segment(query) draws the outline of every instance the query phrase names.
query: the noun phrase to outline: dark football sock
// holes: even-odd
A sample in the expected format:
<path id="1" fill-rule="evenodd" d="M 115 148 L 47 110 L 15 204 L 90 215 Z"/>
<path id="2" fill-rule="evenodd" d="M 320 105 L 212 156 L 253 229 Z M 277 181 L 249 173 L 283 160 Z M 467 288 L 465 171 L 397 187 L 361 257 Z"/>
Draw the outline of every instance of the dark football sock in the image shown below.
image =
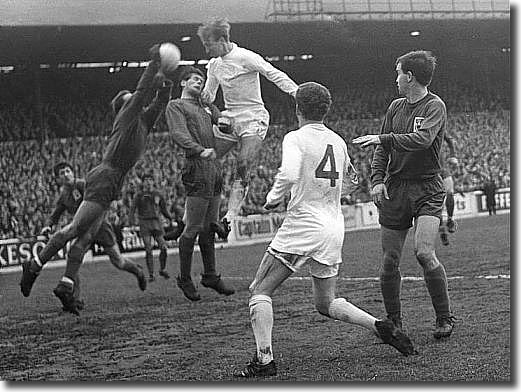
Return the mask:
<path id="1" fill-rule="evenodd" d="M 215 260 L 215 234 L 212 232 L 200 232 L 198 243 L 200 248 L 204 269 L 204 274 L 209 275 L 216 275 Z"/>
<path id="2" fill-rule="evenodd" d="M 195 240 L 195 238 L 189 238 L 182 235 L 179 239 L 179 247 L 180 269 L 180 275 L 181 279 L 186 280 L 191 279 L 191 274 L 192 258 Z"/>
<path id="3" fill-rule="evenodd" d="M 38 258 L 42 266 L 46 264 L 50 259 L 56 255 L 58 251 L 64 247 L 68 239 L 65 235 L 58 231 L 57 233 L 52 236 L 44 248 L 38 253 Z"/>
<path id="4" fill-rule="evenodd" d="M 125 258 L 122 258 L 123 260 L 122 264 L 120 269 L 136 275 L 139 271 L 137 264 Z"/>
<path id="5" fill-rule="evenodd" d="M 454 213 L 454 209 L 455 205 L 454 202 L 454 197 L 452 193 L 447 193 L 446 198 L 446 202 L 447 214 L 449 219 L 452 219 Z"/>
<path id="6" fill-rule="evenodd" d="M 432 270 L 424 272 L 425 282 L 429 293 L 437 316 L 445 316 L 450 315 L 450 303 L 448 291 L 448 287 L 446 273 L 442 264 Z"/>
<path id="7" fill-rule="evenodd" d="M 160 269 L 163 270 L 166 268 L 167 254 L 167 250 L 165 249 L 161 249 L 160 252 L 159 257 L 160 265 Z"/>
<path id="8" fill-rule="evenodd" d="M 153 276 L 154 272 L 154 263 L 153 254 L 151 250 L 150 252 L 146 252 L 146 263 L 149 274 L 149 276 Z"/>
<path id="9" fill-rule="evenodd" d="M 84 255 L 86 251 L 81 247 L 73 245 L 70 249 L 67 257 L 67 261 L 64 276 L 73 280 L 73 281 L 77 279 L 78 272 L 82 263 Z"/>
<path id="10" fill-rule="evenodd" d="M 399 318 L 401 317 L 401 305 L 400 301 L 401 281 L 401 276 L 399 268 L 388 270 L 384 268 L 384 269 L 380 276 L 380 281 L 381 291 L 384 302 L 385 309 L 388 315 L 393 316 Z"/>

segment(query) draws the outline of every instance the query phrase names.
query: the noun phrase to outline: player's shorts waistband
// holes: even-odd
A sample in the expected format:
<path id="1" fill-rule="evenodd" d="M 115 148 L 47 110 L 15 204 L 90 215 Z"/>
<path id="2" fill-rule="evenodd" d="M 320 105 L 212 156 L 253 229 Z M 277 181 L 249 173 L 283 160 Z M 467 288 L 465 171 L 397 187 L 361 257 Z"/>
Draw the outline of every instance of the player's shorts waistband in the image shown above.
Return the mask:
<path id="1" fill-rule="evenodd" d="M 393 176 L 389 177 L 386 181 L 396 181 L 414 183 L 429 181 L 434 180 L 442 180 L 442 178 L 441 173 L 435 173 L 431 175 L 427 175 L 419 177 L 410 178 L 398 176 Z"/>

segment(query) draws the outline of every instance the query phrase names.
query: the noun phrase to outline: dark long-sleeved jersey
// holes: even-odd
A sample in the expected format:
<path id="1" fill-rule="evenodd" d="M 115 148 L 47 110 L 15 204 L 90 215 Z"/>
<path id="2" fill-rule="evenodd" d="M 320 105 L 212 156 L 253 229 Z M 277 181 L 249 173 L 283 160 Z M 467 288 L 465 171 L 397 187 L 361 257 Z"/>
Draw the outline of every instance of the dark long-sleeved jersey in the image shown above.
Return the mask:
<path id="1" fill-rule="evenodd" d="M 169 102 L 165 114 L 169 130 L 171 131 L 174 142 L 185 150 L 185 154 L 188 159 L 199 159 L 199 154 L 206 148 L 215 148 L 215 141 L 213 131 L 213 124 L 217 123 L 219 115 L 218 109 L 212 105 L 210 109 L 211 114 L 202 106 L 199 100 L 193 99 L 176 99 Z"/>
<path id="2" fill-rule="evenodd" d="M 147 137 L 157 118 L 168 101 L 170 92 L 170 87 L 166 87 L 160 88 L 155 98 L 149 106 L 144 109 L 144 107 L 150 100 L 154 92 L 154 77 L 159 69 L 159 63 L 155 61 L 151 61 L 142 75 L 138 83 L 136 90 L 128 101 L 123 106 L 116 116 L 112 131 L 109 137 L 108 144 L 104 152 L 103 161 L 112 167 L 120 169 L 124 173 L 128 172 L 142 156 L 146 147 Z"/>
<path id="3" fill-rule="evenodd" d="M 131 216 L 132 218 L 137 210 L 139 219 L 159 219 L 159 214 L 161 213 L 168 219 L 172 219 L 170 214 L 167 209 L 166 202 L 163 196 L 157 191 L 148 192 L 142 191 L 137 193 L 133 200 L 131 208 Z"/>
<path id="4" fill-rule="evenodd" d="M 85 188 L 85 179 L 75 179 L 71 185 L 62 185 L 59 196 L 57 200 L 55 208 L 46 221 L 46 226 L 53 226 L 57 224 L 60 218 L 65 211 L 72 215 L 74 215 L 79 207 L 83 199 Z"/>
<path id="5" fill-rule="evenodd" d="M 433 177 L 441 171 L 441 149 L 447 122 L 447 114 L 444 102 L 436 95 L 429 92 L 424 98 L 413 104 L 409 103 L 405 98 L 394 100 L 390 105 L 386 113 L 381 129 L 380 139 L 382 143 L 377 146 L 373 155 L 371 181 L 373 186 L 384 182 L 386 175 L 409 180 L 419 180 Z"/>

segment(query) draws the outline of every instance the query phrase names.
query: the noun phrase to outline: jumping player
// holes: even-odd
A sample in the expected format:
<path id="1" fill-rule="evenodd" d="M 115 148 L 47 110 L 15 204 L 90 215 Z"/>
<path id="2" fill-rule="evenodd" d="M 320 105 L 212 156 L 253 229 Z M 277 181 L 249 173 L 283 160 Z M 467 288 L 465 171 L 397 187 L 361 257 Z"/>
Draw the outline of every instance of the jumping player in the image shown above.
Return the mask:
<path id="1" fill-rule="evenodd" d="M 213 104 L 208 108 L 203 105 L 200 98 L 205 79 L 204 72 L 194 67 L 189 67 L 184 69 L 180 76 L 180 84 L 182 88 L 181 98 L 170 101 L 165 112 L 166 121 L 175 143 L 184 149 L 186 160 L 186 167 L 183 172 L 182 179 L 186 191 L 185 212 L 185 227 L 179 239 L 180 274 L 177 278 L 178 287 L 182 290 L 185 296 L 192 301 L 200 301 L 200 296 L 191 278 L 192 255 L 197 236 L 201 254 L 204 270 L 201 281 L 202 285 L 213 289 L 221 294 L 228 295 L 234 294 L 235 290 L 224 283 L 216 272 L 215 249 L 215 233 L 211 224 L 217 222 L 221 197 L 223 181 L 221 168 L 216 158 L 214 133 L 212 127 L 219 119 L 219 111 Z"/>
<path id="2" fill-rule="evenodd" d="M 272 188 L 266 198 L 265 208 L 271 210 L 284 200 L 284 196 L 290 191 L 291 195 L 284 221 L 268 247 L 250 287 L 249 312 L 257 348 L 252 362 L 236 373 L 236 377 L 246 378 L 272 376 L 277 374 L 273 353 L 271 332 L 273 325 L 272 295 L 277 288 L 296 271 L 306 265 L 312 275 L 314 302 L 319 313 L 330 318 L 361 326 L 371 331 L 405 355 L 413 354 L 415 351 L 411 342 L 390 320 L 381 321 L 350 303 L 344 298 L 335 295 L 344 236 L 344 219 L 341 208 L 340 200 L 344 183 L 349 177 L 350 160 L 345 143 L 341 137 L 324 125 L 323 121 L 331 106 L 331 97 L 327 88 L 317 83 L 310 82 L 299 85 L 296 95 L 296 113 L 300 128 L 285 135 L 282 146 L 282 163 Z"/>
<path id="3" fill-rule="evenodd" d="M 168 101 L 172 84 L 160 70 L 159 44 L 155 44 L 149 51 L 151 60 L 142 75 L 134 93 L 127 90 L 120 91 L 110 103 L 116 116 L 101 163 L 87 174 L 84 198 L 73 218 L 72 222 L 54 234 L 36 258 L 24 263 L 20 285 L 23 292 L 29 292 L 43 266 L 70 240 L 74 240 L 68 253 L 65 273 L 53 292 L 60 300 L 65 310 L 75 314 L 79 314 L 73 295 L 75 283 L 84 255 L 102 224 L 112 201 L 118 199 L 125 176 L 143 154 L 146 147 L 147 136 Z M 150 103 L 157 91 L 155 99 Z"/>
<path id="4" fill-rule="evenodd" d="M 396 81 L 399 94 L 405 97 L 394 100 L 388 108 L 382 124 L 380 135 L 363 135 L 351 141 L 364 147 L 376 145 L 373 157 L 371 180 L 373 201 L 379 210 L 383 255 L 383 262 L 380 280 L 382 295 L 388 316 L 398 327 L 402 325 L 400 294 L 401 285 L 400 260 L 407 233 L 414 223 L 414 246 L 416 259 L 423 269 L 424 278 L 436 315 L 436 321 L 433 334 L 436 339 L 449 337 L 453 331 L 454 319 L 451 313 L 446 271 L 434 252 L 445 195 L 445 191 L 441 175 L 441 149 L 447 123 L 446 105 L 441 98 L 428 90 L 437 60 L 428 51 L 413 51 L 397 58 L 395 63 L 397 76 Z"/>
<path id="5" fill-rule="evenodd" d="M 59 196 L 56 203 L 56 207 L 46 221 L 46 225 L 41 232 L 42 235 L 49 235 L 52 231 L 52 227 L 56 225 L 64 212 L 74 215 L 78 209 L 83 199 L 85 187 L 85 180 L 80 178 L 75 178 L 72 166 L 66 162 L 59 162 L 53 169 L 56 180 L 61 187 Z M 146 290 L 146 280 L 141 266 L 123 257 L 120 252 L 115 240 L 115 236 L 112 227 L 106 219 L 101 225 L 100 228 L 94 237 L 93 242 L 102 247 L 112 263 L 116 268 L 126 271 L 135 275 L 141 290 Z M 79 282 L 75 291 L 75 297 L 77 297 L 79 292 Z M 25 297 L 29 296 L 30 292 L 22 292 Z"/>
<path id="6" fill-rule="evenodd" d="M 284 92 L 294 96 L 298 86 L 283 72 L 276 68 L 256 53 L 241 47 L 230 41 L 230 25 L 226 20 L 221 19 L 199 26 L 198 35 L 208 55 L 212 57 L 207 66 L 207 80 L 201 96 L 203 102 L 210 103 L 214 101 L 219 85 L 222 90 L 226 110 L 222 112 L 222 116 L 231 120 L 233 135 L 217 133 L 219 144 L 216 149 L 219 157 L 223 155 L 239 142 L 240 146 L 235 176 L 229 199 L 227 218 L 238 215 L 242 202 L 246 196 L 249 177 L 249 169 L 255 161 L 268 129 L 270 116 L 264 105 L 261 94 L 259 74 L 261 74 L 276 85 Z"/>
<path id="7" fill-rule="evenodd" d="M 141 191 L 137 192 L 132 202 L 130 212 L 130 218 L 133 219 L 137 210 L 139 220 L 140 234 L 145 245 L 146 263 L 149 275 L 149 282 L 155 281 L 154 272 L 154 264 L 152 238 L 156 239 L 160 252 L 159 256 L 160 266 L 159 275 L 168 280 L 170 276 L 166 270 L 167 252 L 167 247 L 164 236 L 165 234 L 160 219 L 160 213 L 171 222 L 172 218 L 167 209 L 166 202 L 162 194 L 154 189 L 154 178 L 152 174 L 148 173 L 143 176 L 143 186 Z"/>

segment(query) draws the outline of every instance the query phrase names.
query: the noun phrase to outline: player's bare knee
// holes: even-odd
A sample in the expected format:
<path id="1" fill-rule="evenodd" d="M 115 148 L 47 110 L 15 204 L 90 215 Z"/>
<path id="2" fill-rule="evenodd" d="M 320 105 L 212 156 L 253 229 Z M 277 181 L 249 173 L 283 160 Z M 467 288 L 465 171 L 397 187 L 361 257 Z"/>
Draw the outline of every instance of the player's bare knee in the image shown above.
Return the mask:
<path id="1" fill-rule="evenodd" d="M 434 250 L 421 249 L 417 249 L 415 253 L 416 258 L 418 262 L 422 267 L 425 271 L 429 271 L 438 267 L 439 263 L 439 262 L 435 254 Z"/>

